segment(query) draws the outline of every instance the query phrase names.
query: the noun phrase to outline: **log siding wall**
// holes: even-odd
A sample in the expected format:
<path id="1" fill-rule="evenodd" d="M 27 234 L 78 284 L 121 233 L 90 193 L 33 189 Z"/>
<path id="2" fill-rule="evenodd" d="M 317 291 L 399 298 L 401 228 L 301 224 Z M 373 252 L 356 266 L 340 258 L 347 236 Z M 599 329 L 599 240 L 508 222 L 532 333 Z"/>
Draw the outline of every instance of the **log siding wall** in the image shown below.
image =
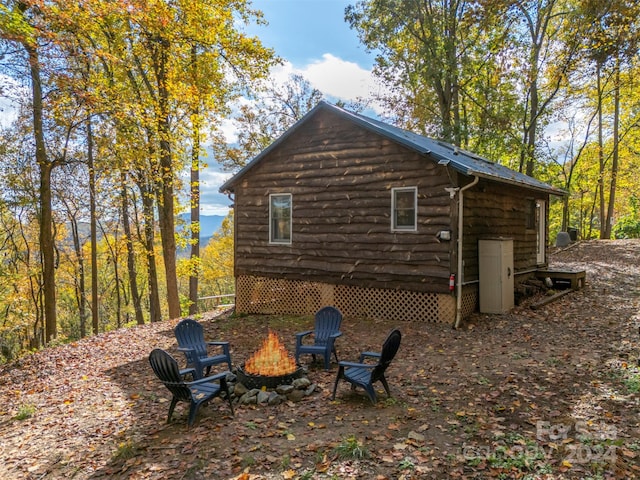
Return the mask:
<path id="1" fill-rule="evenodd" d="M 545 200 L 548 207 L 549 196 L 524 189 L 507 186 L 483 180 L 476 187 L 465 192 L 464 205 L 464 240 L 465 278 L 466 282 L 478 280 L 479 276 L 478 265 L 478 239 L 492 237 L 504 237 L 513 238 L 514 252 L 514 269 L 516 273 L 529 270 L 538 267 L 537 260 L 537 229 L 527 229 L 528 208 L 530 202 L 537 199 Z M 548 243 L 546 237 L 543 242 Z M 548 217 L 544 211 L 545 219 Z"/>
<path id="2" fill-rule="evenodd" d="M 322 112 L 298 129 L 295 134 L 284 140 L 246 174 L 234 187 L 236 242 L 235 275 L 313 281 L 339 285 L 352 285 L 365 288 L 398 289 L 422 292 L 448 292 L 448 280 L 455 241 L 441 242 L 435 237 L 439 231 L 454 228 L 451 223 L 453 203 L 444 188 L 452 185 L 445 168 L 416 153 L 352 123 Z M 287 246 L 269 245 L 269 193 L 292 193 L 292 244 Z M 391 188 L 416 186 L 418 190 L 417 232 L 391 232 Z"/>
<path id="3" fill-rule="evenodd" d="M 235 274 L 237 281 L 237 308 L 244 312 L 295 312 L 312 314 L 323 305 L 336 304 L 348 314 L 448 322 L 455 320 L 455 297 L 449 293 L 449 274 L 456 273 L 458 194 L 452 200 L 445 188 L 468 183 L 469 179 L 397 143 L 328 112 L 320 112 L 281 141 L 233 185 L 235 200 Z M 490 236 L 511 237 L 514 241 L 514 267 L 517 274 L 538 267 L 536 251 L 537 230 L 526 228 L 530 201 L 540 199 L 549 204 L 548 194 L 482 179 L 478 184 L 464 193 L 464 239 L 463 244 L 464 276 L 457 275 L 457 281 L 463 280 L 463 316 L 471 313 L 478 304 L 478 240 Z M 292 195 L 292 241 L 290 245 L 269 244 L 269 194 L 287 193 Z M 393 232 L 391 224 L 392 188 L 416 187 L 418 192 L 417 211 L 417 232 Z M 438 241 L 437 234 L 442 230 L 451 230 L 451 241 Z"/>

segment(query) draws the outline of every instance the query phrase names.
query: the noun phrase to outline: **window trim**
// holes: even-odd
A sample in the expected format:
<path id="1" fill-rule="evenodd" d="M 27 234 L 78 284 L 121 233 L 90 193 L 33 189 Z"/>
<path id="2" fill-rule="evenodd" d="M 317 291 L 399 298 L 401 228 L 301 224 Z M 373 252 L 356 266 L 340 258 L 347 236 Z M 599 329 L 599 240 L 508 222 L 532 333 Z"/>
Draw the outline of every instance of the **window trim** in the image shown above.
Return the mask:
<path id="1" fill-rule="evenodd" d="M 418 204 L 418 189 L 417 185 L 412 187 L 395 187 L 391 189 L 391 232 L 417 232 Z M 414 213 L 413 224 L 412 226 L 398 226 L 396 223 L 396 192 L 413 192 L 414 202 L 413 209 Z"/>
<path id="2" fill-rule="evenodd" d="M 525 199 L 526 204 L 525 207 L 525 229 L 530 232 L 537 231 L 538 225 L 539 206 L 537 199 L 529 197 Z"/>
<path id="3" fill-rule="evenodd" d="M 293 208 L 292 199 L 292 193 L 274 193 L 269 195 L 269 245 L 291 245 L 292 241 L 292 212 Z M 273 204 L 272 200 L 276 197 L 287 197 L 289 200 L 289 240 L 275 240 L 273 236 L 274 235 L 273 228 L 273 212 L 272 208 Z"/>

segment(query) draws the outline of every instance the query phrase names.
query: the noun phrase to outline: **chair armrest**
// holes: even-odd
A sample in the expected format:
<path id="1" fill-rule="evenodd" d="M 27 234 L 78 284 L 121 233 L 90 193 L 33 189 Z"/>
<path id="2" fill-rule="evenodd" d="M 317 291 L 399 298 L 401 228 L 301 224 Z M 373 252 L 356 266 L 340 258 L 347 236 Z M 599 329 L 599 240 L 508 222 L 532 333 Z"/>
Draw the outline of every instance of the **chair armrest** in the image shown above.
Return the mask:
<path id="1" fill-rule="evenodd" d="M 185 376 L 190 374 L 194 376 L 196 371 L 195 368 L 185 368 L 179 370 L 179 374 L 184 377 Z"/>
<path id="2" fill-rule="evenodd" d="M 304 337 L 309 335 L 313 333 L 313 330 L 307 330 L 309 331 L 300 332 L 295 334 L 296 338 L 296 348 L 302 345 L 302 344 Z"/>
<path id="3" fill-rule="evenodd" d="M 194 348 L 184 347 L 178 347 L 177 350 L 181 352 L 188 352 L 195 351 L 195 349 Z"/>
<path id="4" fill-rule="evenodd" d="M 225 355 L 229 357 L 230 355 L 229 341 L 211 341 L 211 342 L 207 342 L 207 345 L 210 346 L 218 347 L 222 347 L 223 353 Z"/>
<path id="5" fill-rule="evenodd" d="M 342 332 L 338 331 L 340 332 L 336 332 L 330 335 L 331 336 L 329 337 L 334 339 L 340 337 L 342 334 Z"/>
<path id="6" fill-rule="evenodd" d="M 362 363 L 367 358 L 379 358 L 381 357 L 381 353 L 373 352 L 362 352 L 360 356 L 360 360 L 358 360 Z"/>
<path id="7" fill-rule="evenodd" d="M 378 365 L 370 364 L 358 363 L 354 362 L 340 361 L 339 363 L 339 367 L 350 367 L 363 368 L 367 368 L 371 369 L 377 366 Z"/>
<path id="8" fill-rule="evenodd" d="M 220 380 L 224 378 L 226 378 L 228 372 L 221 372 L 216 374 L 209 376 L 190 382 L 186 382 L 187 385 L 196 385 L 205 383 L 209 383 L 213 381 Z"/>

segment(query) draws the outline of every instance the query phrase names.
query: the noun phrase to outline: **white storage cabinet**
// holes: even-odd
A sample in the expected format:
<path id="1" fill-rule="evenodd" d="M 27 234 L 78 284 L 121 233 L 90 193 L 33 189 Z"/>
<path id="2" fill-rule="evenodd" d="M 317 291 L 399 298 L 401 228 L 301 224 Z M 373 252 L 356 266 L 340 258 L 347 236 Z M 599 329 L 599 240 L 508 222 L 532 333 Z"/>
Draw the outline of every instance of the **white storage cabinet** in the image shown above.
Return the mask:
<path id="1" fill-rule="evenodd" d="M 513 240 L 509 238 L 492 238 L 480 239 L 478 244 L 479 264 L 479 289 L 480 303 L 479 307 L 481 313 L 506 313 L 514 307 L 514 297 Z"/>

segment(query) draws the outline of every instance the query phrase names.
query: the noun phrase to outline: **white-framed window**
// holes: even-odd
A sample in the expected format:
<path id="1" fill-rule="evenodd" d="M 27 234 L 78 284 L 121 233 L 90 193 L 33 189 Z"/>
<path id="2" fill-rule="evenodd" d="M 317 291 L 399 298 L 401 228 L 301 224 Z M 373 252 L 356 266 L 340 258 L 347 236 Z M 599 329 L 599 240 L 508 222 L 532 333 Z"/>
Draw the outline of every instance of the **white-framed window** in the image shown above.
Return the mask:
<path id="1" fill-rule="evenodd" d="M 269 227 L 269 243 L 274 244 L 291 244 L 292 232 L 292 194 L 270 194 L 269 199 L 269 216 L 270 220 Z"/>
<path id="2" fill-rule="evenodd" d="M 417 187 L 403 187 L 401 188 L 392 188 L 392 207 L 391 211 L 392 221 L 391 227 L 393 231 L 417 231 Z"/>

